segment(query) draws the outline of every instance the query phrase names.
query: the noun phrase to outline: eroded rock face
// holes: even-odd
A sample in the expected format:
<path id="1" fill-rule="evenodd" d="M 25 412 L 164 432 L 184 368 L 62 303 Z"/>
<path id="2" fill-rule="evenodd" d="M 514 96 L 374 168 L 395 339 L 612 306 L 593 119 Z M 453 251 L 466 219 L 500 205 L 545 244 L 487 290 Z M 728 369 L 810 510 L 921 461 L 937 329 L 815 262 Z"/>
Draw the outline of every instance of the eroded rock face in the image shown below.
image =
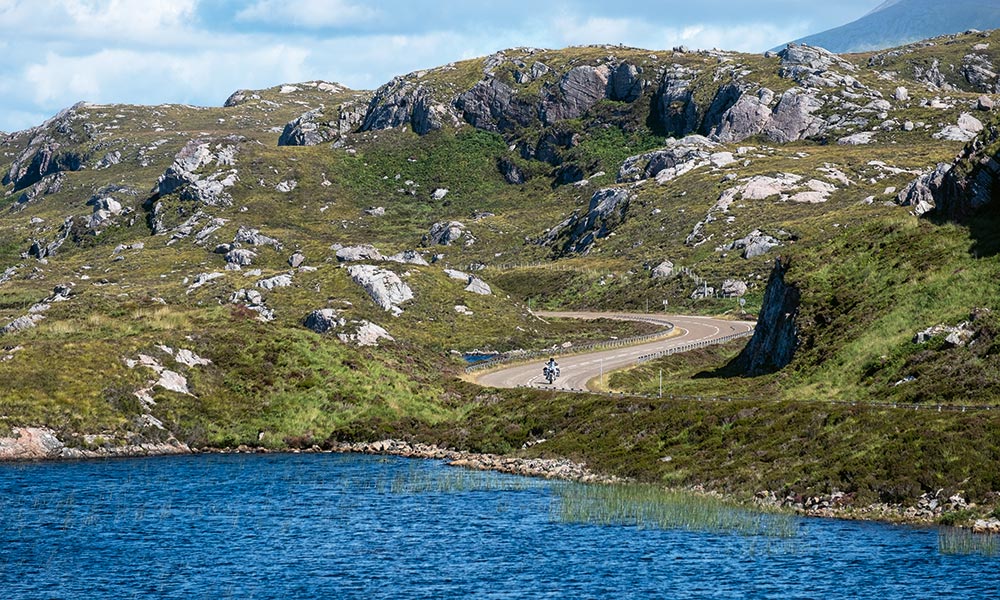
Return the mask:
<path id="1" fill-rule="evenodd" d="M 926 187 L 934 197 L 935 213 L 947 218 L 962 220 L 968 218 L 985 206 L 993 202 L 1000 194 L 1000 151 L 995 150 L 1000 139 L 1000 126 L 992 120 L 977 137 L 966 146 L 940 182 L 936 186 L 934 180 L 928 181 Z"/>
<path id="2" fill-rule="evenodd" d="M 537 108 L 532 102 L 519 98 L 511 87 L 495 79 L 488 79 L 477 83 L 468 91 L 458 96 L 455 102 L 456 109 L 461 112 L 465 121 L 477 128 L 489 131 L 507 132 L 519 127 L 526 127 L 537 119 Z"/>
<path id="3" fill-rule="evenodd" d="M 774 142 L 786 143 L 812 137 L 821 133 L 825 127 L 825 122 L 813 114 L 823 107 L 823 102 L 812 92 L 799 88 L 792 88 L 781 95 L 776 104 L 774 102 L 775 95 L 769 88 L 762 88 L 753 93 L 742 93 L 729 108 L 722 113 L 717 124 L 711 134 L 712 139 L 725 143 L 735 143 L 756 135 L 764 135 Z"/>
<path id="4" fill-rule="evenodd" d="M 593 195 L 586 214 L 582 217 L 575 214 L 551 229 L 537 242 L 543 245 L 552 245 L 559 244 L 562 252 L 587 253 L 598 239 L 606 237 L 626 219 L 632 194 L 629 190 L 621 188 L 607 188 L 598 191 Z"/>
<path id="5" fill-rule="evenodd" d="M 26 146 L 11 163 L 2 180 L 2 185 L 13 185 L 15 191 L 19 191 L 34 185 L 46 177 L 57 173 L 82 169 L 89 158 L 71 146 L 89 139 L 89 134 L 80 134 L 74 124 L 78 110 L 86 105 L 79 103 L 61 111 L 41 125 L 26 132 L 31 137 Z"/>
<path id="6" fill-rule="evenodd" d="M 947 174 L 951 170 L 952 165 L 941 163 L 933 170 L 918 177 L 897 194 L 897 203 L 901 206 L 913 207 L 913 212 L 917 215 L 922 215 L 933 210 L 936 205 L 935 195 L 941 191 Z"/>
<path id="7" fill-rule="evenodd" d="M 611 73 L 609 67 L 605 65 L 595 67 L 588 65 L 582 65 L 572 69 L 563 76 L 558 85 L 558 91 L 553 91 L 542 103 L 540 113 L 544 123 L 550 125 L 562 120 L 578 118 L 585 113 L 599 101 L 605 99 L 608 95 L 608 84 Z"/>
<path id="8" fill-rule="evenodd" d="M 34 184 L 26 188 L 18 197 L 17 203 L 12 208 L 12 210 L 18 210 L 26 205 L 35 201 L 45 196 L 58 193 L 62 188 L 66 175 L 62 172 L 57 172 L 44 177 Z"/>
<path id="9" fill-rule="evenodd" d="M 678 137 L 684 137 L 699 130 L 701 122 L 701 116 L 698 105 L 694 100 L 692 85 L 697 73 L 680 65 L 676 65 L 665 73 L 657 92 L 654 104 L 655 119 L 666 134 Z"/>
<path id="10" fill-rule="evenodd" d="M 369 104 L 366 115 L 361 126 L 362 131 L 377 130 L 408 126 L 415 132 L 422 135 L 441 128 L 445 124 L 457 125 L 459 120 L 450 106 L 436 102 L 429 90 L 411 76 L 409 77 L 397 77 L 377 90 Z"/>
<path id="11" fill-rule="evenodd" d="M 761 310 L 753 337 L 736 360 L 737 367 L 747 376 L 756 376 L 774 372 L 783 368 L 791 362 L 798 345 L 796 318 L 798 314 L 800 302 L 800 293 L 797 287 L 784 281 L 789 265 L 777 259 L 768 281 Z"/>

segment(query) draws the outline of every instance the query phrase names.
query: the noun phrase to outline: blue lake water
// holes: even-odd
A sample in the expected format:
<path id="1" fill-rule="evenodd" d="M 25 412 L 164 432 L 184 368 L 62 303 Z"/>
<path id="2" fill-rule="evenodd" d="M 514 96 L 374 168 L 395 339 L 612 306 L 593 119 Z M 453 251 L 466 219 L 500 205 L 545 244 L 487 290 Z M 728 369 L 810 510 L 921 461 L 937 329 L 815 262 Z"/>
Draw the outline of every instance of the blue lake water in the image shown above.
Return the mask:
<path id="1" fill-rule="evenodd" d="M 299 455 L 220 455 L 82 462 L 0 465 L 0 597 L 8 600 L 46 598 L 728 598 L 996 598 L 1000 589 L 1000 558 L 939 553 L 937 530 L 815 519 L 797 520 L 798 535 L 791 539 L 631 527 L 566 524 L 553 517 L 554 483 L 494 474 L 462 475 L 489 478 L 481 490 L 433 485 L 456 471 L 439 462 L 353 455 L 307 454 Z"/>

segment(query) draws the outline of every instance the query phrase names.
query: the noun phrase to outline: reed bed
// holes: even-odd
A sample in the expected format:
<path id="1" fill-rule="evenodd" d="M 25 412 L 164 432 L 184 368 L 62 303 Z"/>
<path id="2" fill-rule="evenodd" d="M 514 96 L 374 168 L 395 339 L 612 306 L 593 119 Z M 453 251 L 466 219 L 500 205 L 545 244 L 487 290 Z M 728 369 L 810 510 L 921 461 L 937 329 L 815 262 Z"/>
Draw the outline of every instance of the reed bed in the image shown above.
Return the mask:
<path id="1" fill-rule="evenodd" d="M 940 554 L 959 555 L 971 555 L 975 554 L 992 557 L 1000 555 L 1000 535 L 974 533 L 966 529 L 947 527 L 939 530 L 938 541 Z"/>
<path id="2" fill-rule="evenodd" d="M 406 494 L 435 493 L 496 492 L 516 492 L 547 487 L 548 482 L 513 476 L 490 471 L 474 471 L 463 469 L 452 469 L 443 473 L 414 469 L 376 482 L 375 489 L 381 493 Z"/>
<path id="3" fill-rule="evenodd" d="M 555 487 L 556 500 L 552 509 L 552 519 L 567 523 L 628 526 L 641 528 L 678 529 L 696 531 L 787 538 L 794 537 L 798 531 L 797 519 L 788 513 L 743 507 L 716 497 L 666 490 L 648 485 L 595 485 L 573 484 Z"/>

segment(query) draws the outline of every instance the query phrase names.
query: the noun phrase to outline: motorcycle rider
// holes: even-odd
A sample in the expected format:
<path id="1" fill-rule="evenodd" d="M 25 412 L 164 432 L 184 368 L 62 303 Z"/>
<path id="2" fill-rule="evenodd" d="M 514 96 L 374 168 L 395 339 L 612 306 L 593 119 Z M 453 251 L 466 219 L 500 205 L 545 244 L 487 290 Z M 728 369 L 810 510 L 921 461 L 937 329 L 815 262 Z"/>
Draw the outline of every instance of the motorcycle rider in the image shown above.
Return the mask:
<path id="1" fill-rule="evenodd" d="M 559 371 L 558 370 L 558 363 L 556 362 L 554 357 L 551 357 L 545 367 L 546 370 L 554 375 L 558 375 Z"/>

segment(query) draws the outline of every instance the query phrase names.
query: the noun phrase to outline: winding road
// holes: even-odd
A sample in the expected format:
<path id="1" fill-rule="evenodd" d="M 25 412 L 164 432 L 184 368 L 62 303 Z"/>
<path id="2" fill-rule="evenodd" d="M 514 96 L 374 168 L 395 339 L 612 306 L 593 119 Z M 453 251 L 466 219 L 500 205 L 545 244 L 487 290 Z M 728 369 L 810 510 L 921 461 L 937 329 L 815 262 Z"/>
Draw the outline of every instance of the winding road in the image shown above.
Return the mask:
<path id="1" fill-rule="evenodd" d="M 746 333 L 753 329 L 755 323 L 742 321 L 732 321 L 707 317 L 654 314 L 636 314 L 584 312 L 537 312 L 538 317 L 590 319 L 600 318 L 634 320 L 654 320 L 665 325 L 672 324 L 676 327 L 674 336 L 632 346 L 621 347 L 581 354 L 557 357 L 562 375 L 550 386 L 542 376 L 543 360 L 501 368 L 483 373 L 474 379 L 480 386 L 510 388 L 527 386 L 561 390 L 588 390 L 588 382 L 614 371 L 634 365 L 639 357 L 668 349 L 699 342 L 711 342 L 736 334 Z"/>

